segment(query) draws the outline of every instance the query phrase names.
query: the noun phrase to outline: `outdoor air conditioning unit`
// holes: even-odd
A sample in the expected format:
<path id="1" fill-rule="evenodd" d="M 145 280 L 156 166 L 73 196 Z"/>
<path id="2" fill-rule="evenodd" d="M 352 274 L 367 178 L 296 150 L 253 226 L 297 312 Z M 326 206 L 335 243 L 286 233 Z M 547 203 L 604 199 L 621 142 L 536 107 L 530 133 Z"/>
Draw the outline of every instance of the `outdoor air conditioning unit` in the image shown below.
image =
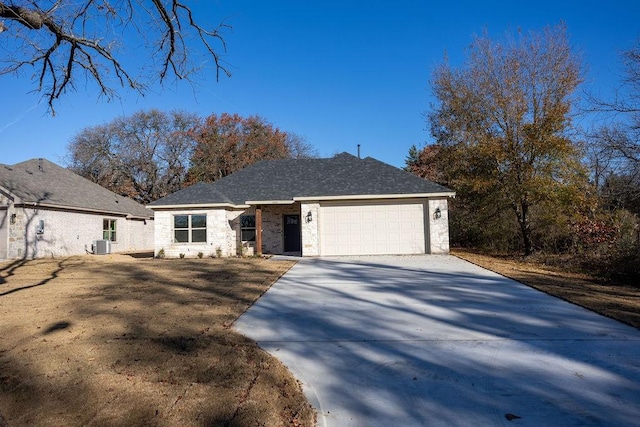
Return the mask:
<path id="1" fill-rule="evenodd" d="M 110 241 L 108 240 L 98 240 L 94 241 L 92 246 L 93 254 L 101 255 L 108 254 L 111 252 L 111 248 Z"/>

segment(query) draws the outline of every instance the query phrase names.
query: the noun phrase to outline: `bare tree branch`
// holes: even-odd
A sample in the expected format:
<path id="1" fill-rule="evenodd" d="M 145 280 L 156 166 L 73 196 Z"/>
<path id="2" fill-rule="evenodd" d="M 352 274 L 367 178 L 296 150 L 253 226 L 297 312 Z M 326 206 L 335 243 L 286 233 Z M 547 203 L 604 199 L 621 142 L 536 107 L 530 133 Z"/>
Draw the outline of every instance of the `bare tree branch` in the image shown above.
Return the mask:
<path id="1" fill-rule="evenodd" d="M 120 86 L 144 93 L 148 82 L 156 76 L 161 84 L 170 77 L 188 80 L 202 65 L 195 62 L 194 55 L 198 45 L 213 61 L 217 80 L 221 72 L 230 77 L 230 72 L 222 65 L 221 53 L 226 52 L 226 44 L 221 32 L 230 27 L 223 22 L 213 29 L 206 28 L 195 19 L 191 8 L 179 0 L 152 0 L 150 5 L 144 0 L 86 0 L 78 2 L 71 0 L 17 0 L 13 1 L 0 1 L 0 37 L 5 37 L 4 43 L 8 48 L 0 59 L 0 75 L 32 69 L 36 72 L 31 76 L 37 84 L 37 91 L 42 92 L 52 113 L 54 104 L 69 89 L 75 89 L 77 80 L 83 76 L 97 85 L 100 93 L 109 99 L 117 95 L 113 80 Z M 141 39 L 147 43 L 135 47 L 137 56 L 131 61 L 125 60 L 124 45 Z M 143 67 L 129 63 L 139 60 L 141 50 L 157 65 Z M 141 69 L 140 76 L 133 76 L 131 69 Z M 187 43 L 190 39 L 198 40 L 197 45 Z M 153 58 L 161 58 L 158 64 Z"/>

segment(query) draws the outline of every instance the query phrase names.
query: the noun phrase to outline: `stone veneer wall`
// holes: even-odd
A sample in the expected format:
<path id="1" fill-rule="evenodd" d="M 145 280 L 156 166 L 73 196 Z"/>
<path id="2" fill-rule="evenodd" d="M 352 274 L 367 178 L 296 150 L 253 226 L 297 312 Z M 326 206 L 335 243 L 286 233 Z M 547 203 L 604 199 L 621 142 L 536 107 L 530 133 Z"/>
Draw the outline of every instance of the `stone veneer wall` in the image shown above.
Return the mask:
<path id="1" fill-rule="evenodd" d="M 128 220 L 124 217 L 46 209 L 19 208 L 9 205 L 7 212 L 8 229 L 7 236 L 7 259 L 54 257 L 86 254 L 91 252 L 93 241 L 103 239 L 103 219 L 116 219 L 116 235 L 117 241 L 111 243 L 111 252 L 123 252 L 145 250 L 151 250 L 153 246 L 153 220 Z M 36 232 L 41 220 L 44 224 L 44 229 L 42 233 Z M 15 215 L 15 223 L 11 224 L 11 215 Z"/>
<path id="2" fill-rule="evenodd" d="M 428 227 L 429 245 L 428 252 L 432 254 L 449 254 L 449 232 L 448 209 L 448 200 L 444 198 L 442 199 L 429 199 L 427 212 L 428 218 Z M 441 217 L 437 219 L 434 217 L 434 213 L 438 207 L 441 212 Z"/>
<path id="3" fill-rule="evenodd" d="M 246 210 L 221 209 L 160 211 L 155 212 L 155 254 L 162 249 L 167 257 L 177 257 L 181 254 L 190 257 L 196 256 L 200 251 L 205 256 L 216 256 L 219 249 L 221 256 L 251 255 L 255 254 L 255 243 L 241 243 L 240 238 L 240 216 L 245 214 L 252 215 L 256 213 L 253 207 Z M 307 202 L 288 205 L 266 205 L 262 207 L 263 254 L 279 254 L 284 252 L 283 214 L 299 214 L 301 219 L 302 256 L 318 256 L 320 235 L 319 224 L 320 206 L 318 202 Z M 449 252 L 448 202 L 446 198 L 440 199 L 429 199 L 426 204 L 428 247 L 426 252 L 434 254 L 445 254 Z M 207 214 L 207 243 L 185 244 L 173 244 L 173 216 L 177 214 Z M 434 219 L 434 212 L 439 206 L 442 218 Z M 309 211 L 312 215 L 312 222 L 306 222 L 305 218 Z"/>
<path id="4" fill-rule="evenodd" d="M 290 205 L 267 205 L 262 207 L 263 235 L 263 252 L 267 254 L 282 254 L 284 251 L 283 215 L 300 215 L 300 203 L 295 203 Z M 305 221 L 301 218 L 301 224 Z"/>
<path id="5" fill-rule="evenodd" d="M 9 221 L 10 215 L 13 211 L 12 206 L 8 198 L 0 191 L 0 260 L 7 259 L 8 241 L 8 235 Z"/>
<path id="6" fill-rule="evenodd" d="M 206 210 L 186 210 L 156 211 L 155 216 L 154 251 L 156 256 L 163 250 L 166 257 L 179 257 L 182 253 L 186 257 L 197 257 L 200 252 L 206 257 L 217 256 L 219 250 L 222 256 L 228 256 L 235 255 L 236 250 L 233 238 L 233 230 L 230 224 L 233 218 L 233 214 L 225 209 L 210 209 Z M 173 243 L 173 219 L 174 215 L 207 215 L 207 243 Z M 234 213 L 243 211 L 231 211 Z"/>
<path id="7" fill-rule="evenodd" d="M 302 256 L 319 256 L 319 220 L 320 206 L 319 202 L 305 202 L 307 203 L 302 203 L 300 208 L 301 214 L 302 251 Z M 305 217 L 311 211 L 311 222 L 306 222 Z"/>
<path id="8" fill-rule="evenodd" d="M 185 210 L 155 211 L 155 251 L 156 257 L 162 249 L 166 257 L 178 257 L 183 254 L 187 257 L 193 257 L 202 252 L 203 256 L 217 256 L 219 250 L 221 256 L 251 255 L 255 254 L 255 242 L 241 242 L 241 232 L 240 215 L 255 215 L 255 207 L 247 209 L 229 209 Z M 267 205 L 262 207 L 263 253 L 268 254 L 279 254 L 283 252 L 283 214 L 300 214 L 300 204 L 291 205 Z M 180 244 L 173 243 L 173 215 L 207 214 L 207 243 Z"/>

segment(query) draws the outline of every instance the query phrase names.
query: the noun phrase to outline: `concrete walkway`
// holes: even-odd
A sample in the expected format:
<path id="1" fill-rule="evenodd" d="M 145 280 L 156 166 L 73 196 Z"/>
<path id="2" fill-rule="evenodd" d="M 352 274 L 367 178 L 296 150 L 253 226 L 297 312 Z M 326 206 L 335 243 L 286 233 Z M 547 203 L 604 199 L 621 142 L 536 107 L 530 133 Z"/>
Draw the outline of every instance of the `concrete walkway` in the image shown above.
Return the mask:
<path id="1" fill-rule="evenodd" d="M 303 384 L 304 391 L 318 412 L 318 426 L 578 426 L 640 426 L 640 331 L 547 295 L 451 256 L 409 256 L 320 259 L 302 259 L 238 320 L 234 328 L 257 341 L 261 347 L 281 360 Z"/>

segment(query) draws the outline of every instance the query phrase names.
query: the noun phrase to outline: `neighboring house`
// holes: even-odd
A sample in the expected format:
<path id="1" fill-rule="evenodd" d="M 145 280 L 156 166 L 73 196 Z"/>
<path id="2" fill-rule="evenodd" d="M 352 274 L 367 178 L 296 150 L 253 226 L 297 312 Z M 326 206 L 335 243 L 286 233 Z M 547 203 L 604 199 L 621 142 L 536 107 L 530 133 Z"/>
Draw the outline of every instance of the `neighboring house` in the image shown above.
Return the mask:
<path id="1" fill-rule="evenodd" d="M 95 240 L 107 240 L 109 244 L 102 242 L 101 246 L 110 248 L 111 252 L 153 250 L 153 212 L 132 200 L 114 193 L 70 171 L 44 159 L 33 159 L 14 165 L 0 165 L 0 259 L 23 259 L 74 255 L 90 253 Z"/>
<path id="2" fill-rule="evenodd" d="M 169 195 L 148 205 L 155 213 L 155 251 L 168 257 L 183 256 L 229 256 L 254 253 L 293 254 L 308 256 L 449 253 L 449 239 L 447 201 L 456 194 L 451 190 L 369 157 L 362 159 L 343 152 L 330 159 L 294 159 L 262 161 L 210 184 L 199 183 Z"/>

